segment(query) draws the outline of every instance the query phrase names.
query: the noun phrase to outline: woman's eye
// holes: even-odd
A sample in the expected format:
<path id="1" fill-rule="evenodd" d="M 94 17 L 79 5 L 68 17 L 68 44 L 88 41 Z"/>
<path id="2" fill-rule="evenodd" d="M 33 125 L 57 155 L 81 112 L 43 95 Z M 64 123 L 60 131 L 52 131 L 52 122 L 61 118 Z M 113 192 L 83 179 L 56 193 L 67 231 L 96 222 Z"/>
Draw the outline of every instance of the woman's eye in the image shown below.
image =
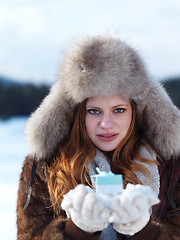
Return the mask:
<path id="1" fill-rule="evenodd" d="M 100 113 L 100 111 L 96 109 L 88 109 L 87 111 L 91 114 L 96 115 Z"/>
<path id="2" fill-rule="evenodd" d="M 123 108 L 117 108 L 113 111 L 116 113 L 122 113 L 126 110 Z"/>

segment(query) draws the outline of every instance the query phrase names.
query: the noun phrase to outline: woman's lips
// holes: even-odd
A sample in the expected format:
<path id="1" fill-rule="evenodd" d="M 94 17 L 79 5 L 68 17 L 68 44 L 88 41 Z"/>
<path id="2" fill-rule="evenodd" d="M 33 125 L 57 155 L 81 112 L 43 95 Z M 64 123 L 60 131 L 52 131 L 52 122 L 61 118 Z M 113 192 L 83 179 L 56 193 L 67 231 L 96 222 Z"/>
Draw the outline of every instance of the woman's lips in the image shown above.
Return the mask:
<path id="1" fill-rule="evenodd" d="M 119 135 L 115 133 L 110 133 L 108 134 L 99 134 L 97 135 L 100 140 L 103 141 L 104 141 L 108 142 L 113 140 Z"/>

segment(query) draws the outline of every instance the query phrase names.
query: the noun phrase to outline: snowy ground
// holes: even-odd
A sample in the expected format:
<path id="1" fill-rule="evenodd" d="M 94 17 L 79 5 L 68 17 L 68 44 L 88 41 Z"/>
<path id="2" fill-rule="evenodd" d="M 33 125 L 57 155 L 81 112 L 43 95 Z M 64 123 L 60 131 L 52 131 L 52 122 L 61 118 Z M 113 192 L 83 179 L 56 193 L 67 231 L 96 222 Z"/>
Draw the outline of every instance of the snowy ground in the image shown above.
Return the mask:
<path id="1" fill-rule="evenodd" d="M 0 200 L 0 222 L 1 230 L 0 228 L 1 235 L 1 239 L 6 240 L 16 240 L 16 203 L 17 199 L 18 183 L 22 165 L 24 159 L 27 153 L 27 147 L 25 143 L 24 136 L 24 129 L 26 118 L 13 118 L 6 121 L 0 121 L 0 191 L 1 195 Z"/>

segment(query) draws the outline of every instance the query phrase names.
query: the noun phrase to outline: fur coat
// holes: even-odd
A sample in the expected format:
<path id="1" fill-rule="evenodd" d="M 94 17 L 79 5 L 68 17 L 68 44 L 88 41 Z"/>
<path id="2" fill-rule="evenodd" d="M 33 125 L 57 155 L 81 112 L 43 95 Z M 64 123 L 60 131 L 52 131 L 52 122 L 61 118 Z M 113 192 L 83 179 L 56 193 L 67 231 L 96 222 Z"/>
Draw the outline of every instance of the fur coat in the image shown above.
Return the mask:
<path id="1" fill-rule="evenodd" d="M 55 214 L 50 197 L 47 182 L 47 173 L 60 142 L 63 142 L 71 130 L 75 107 L 83 100 L 92 96 L 120 94 L 122 98 L 134 100 L 137 106 L 137 119 L 144 139 L 159 155 L 163 159 L 164 163 L 160 169 L 161 179 L 161 189 L 160 193 L 162 200 L 153 212 L 151 219 L 147 226 L 138 233 L 131 237 L 132 240 L 141 239 L 164 239 L 180 239 L 180 219 L 179 210 L 180 202 L 179 179 L 179 171 L 173 172 L 179 168 L 180 146 L 180 111 L 175 107 L 162 86 L 157 82 L 152 80 L 148 74 L 141 58 L 137 52 L 128 45 L 117 38 L 109 36 L 99 36 L 97 37 L 88 37 L 72 45 L 70 49 L 65 55 L 60 67 L 57 81 L 52 87 L 49 94 L 43 101 L 40 106 L 31 116 L 27 122 L 25 134 L 29 148 L 29 155 L 25 160 L 20 178 L 17 205 L 17 216 L 18 240 L 27 240 L 31 239 L 35 240 L 56 239 L 69 240 L 74 239 L 79 240 L 84 239 L 88 240 L 98 239 L 101 233 L 97 232 L 93 234 L 89 234 L 81 230 L 69 219 L 67 220 L 65 213 L 63 211 L 58 215 Z M 172 179 L 174 183 L 170 198 L 166 196 L 169 188 L 169 184 Z M 164 213 L 160 214 L 162 203 L 164 204 Z M 118 234 L 118 239 L 125 239 L 125 236 Z M 24 209 L 25 203 L 27 203 L 26 209 Z"/>

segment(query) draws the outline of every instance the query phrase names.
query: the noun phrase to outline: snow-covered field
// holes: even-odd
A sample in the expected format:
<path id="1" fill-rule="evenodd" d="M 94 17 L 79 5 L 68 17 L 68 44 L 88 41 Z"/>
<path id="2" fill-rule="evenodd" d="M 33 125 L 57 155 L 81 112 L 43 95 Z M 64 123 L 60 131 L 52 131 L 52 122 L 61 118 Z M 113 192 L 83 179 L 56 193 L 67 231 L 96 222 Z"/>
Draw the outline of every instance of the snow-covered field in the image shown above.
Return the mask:
<path id="1" fill-rule="evenodd" d="M 16 228 L 16 203 L 17 199 L 18 183 L 22 165 L 24 159 L 27 154 L 27 148 L 24 137 L 24 129 L 26 118 L 11 118 L 10 120 L 4 121 L 0 121 L 0 194 L 0 225 L 1 239 L 6 240 L 15 240 L 17 231 Z"/>

